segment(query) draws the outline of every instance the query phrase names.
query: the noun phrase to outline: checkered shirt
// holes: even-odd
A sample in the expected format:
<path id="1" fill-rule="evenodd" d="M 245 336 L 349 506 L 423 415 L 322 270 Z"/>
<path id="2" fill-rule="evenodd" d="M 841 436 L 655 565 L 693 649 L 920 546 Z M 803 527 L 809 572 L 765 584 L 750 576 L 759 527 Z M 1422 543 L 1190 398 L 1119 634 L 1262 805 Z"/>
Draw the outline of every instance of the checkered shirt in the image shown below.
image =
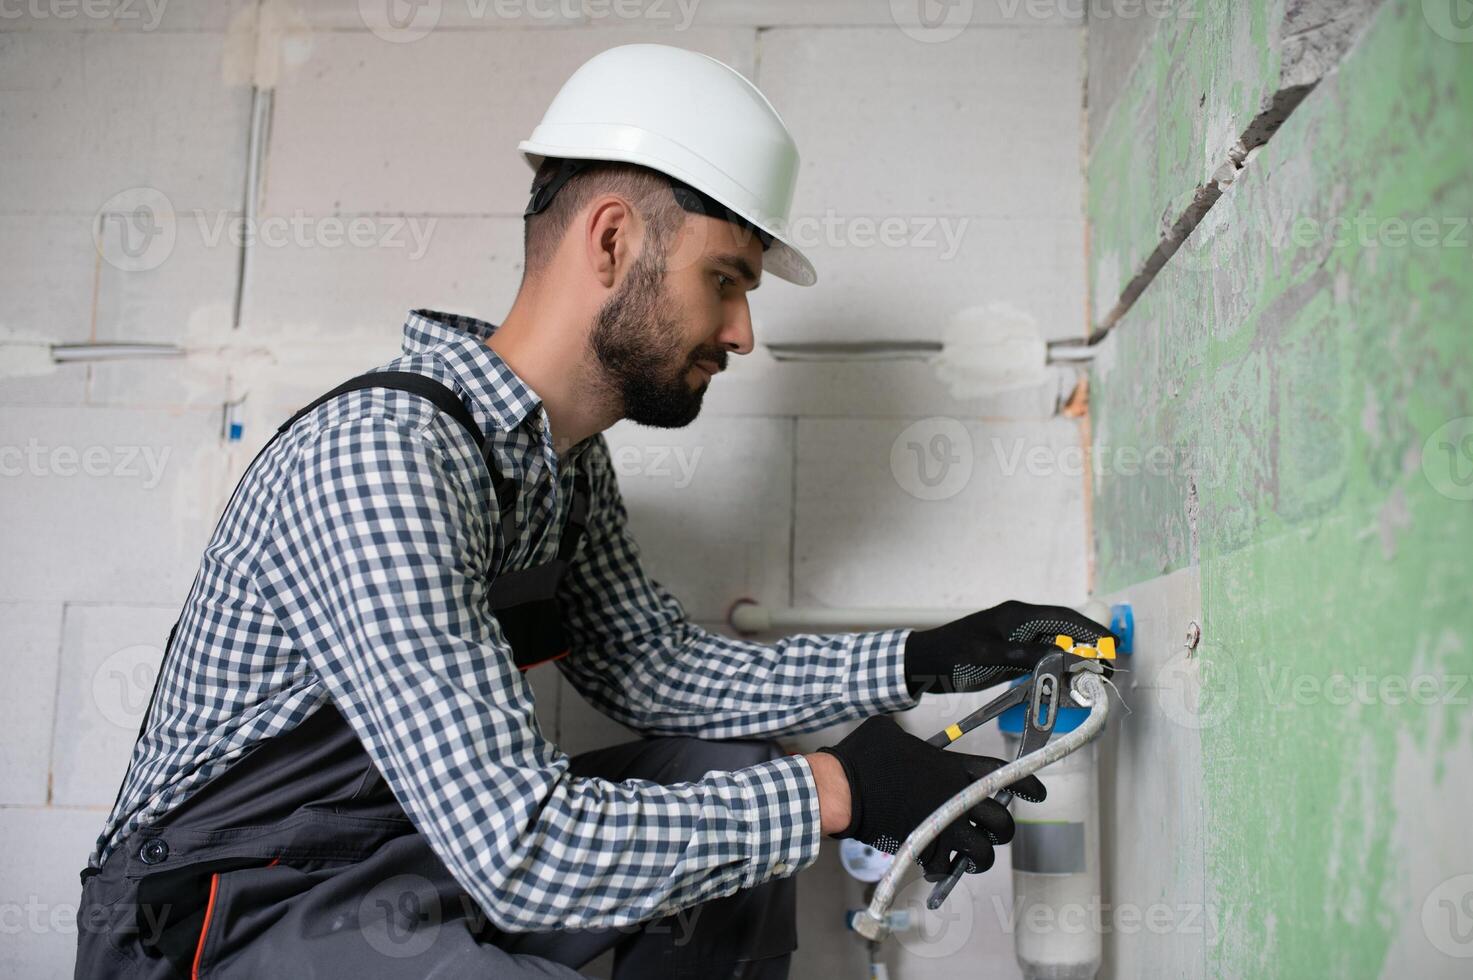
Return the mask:
<path id="1" fill-rule="evenodd" d="M 544 563 L 555 555 L 578 467 L 588 473 L 591 489 L 588 530 L 559 593 L 572 648 L 556 667 L 596 708 L 640 733 L 720 739 L 758 737 L 809 730 L 914 704 L 903 681 L 904 630 L 788 637 L 770 645 L 729 638 L 692 625 L 677 598 L 643 571 L 603 434 L 586 439 L 559 459 L 541 400 L 485 342 L 495 327 L 471 318 L 418 309 L 405 323 L 403 354 L 382 369 L 417 372 L 449 385 L 467 401 L 499 468 L 519 484 L 513 523 L 499 515 L 487 464 L 464 428 L 423 398 L 398 390 L 366 389 L 325 402 L 276 439 L 249 468 L 203 555 L 142 736 L 88 865 L 97 868 L 119 840 L 165 815 L 258 742 L 292 729 L 331 698 L 418 829 L 495 926 L 511 931 L 620 926 L 663 915 L 802 869 L 817 857 L 821 827 L 813 775 L 800 755 L 674 785 L 571 777 L 568 756 L 539 731 L 532 693 L 486 600 L 496 573 Z"/>

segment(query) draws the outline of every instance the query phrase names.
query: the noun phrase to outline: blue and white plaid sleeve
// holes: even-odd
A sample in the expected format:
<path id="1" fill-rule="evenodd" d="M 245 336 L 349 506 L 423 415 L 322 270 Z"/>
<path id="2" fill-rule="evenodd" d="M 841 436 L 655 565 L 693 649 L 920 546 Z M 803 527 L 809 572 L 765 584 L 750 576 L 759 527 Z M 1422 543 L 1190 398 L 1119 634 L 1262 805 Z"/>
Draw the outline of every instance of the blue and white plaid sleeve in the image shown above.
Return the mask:
<path id="1" fill-rule="evenodd" d="M 566 677 L 589 701 L 613 718 L 640 732 L 713 738 L 744 738 L 814 730 L 843 721 L 915 706 L 904 682 L 904 645 L 909 629 L 833 634 L 797 634 L 768 645 L 730 638 L 692 624 L 677 597 L 644 572 L 637 547 L 627 528 L 627 515 L 604 437 L 599 435 L 585 453 L 592 493 L 588 530 L 560 597 L 572 641 L 572 653 L 556 662 Z"/>
<path id="2" fill-rule="evenodd" d="M 269 526 L 252 578 L 432 848 L 497 927 L 510 931 L 620 926 L 659 916 L 801 869 L 818 855 L 820 828 L 816 788 L 805 760 L 793 756 L 675 786 L 569 777 L 569 759 L 541 736 L 534 718 L 532 696 L 486 603 L 490 511 L 463 458 L 448 451 L 444 422 L 419 424 L 378 416 L 331 422 L 307 440 L 278 493 L 278 508 Z"/>

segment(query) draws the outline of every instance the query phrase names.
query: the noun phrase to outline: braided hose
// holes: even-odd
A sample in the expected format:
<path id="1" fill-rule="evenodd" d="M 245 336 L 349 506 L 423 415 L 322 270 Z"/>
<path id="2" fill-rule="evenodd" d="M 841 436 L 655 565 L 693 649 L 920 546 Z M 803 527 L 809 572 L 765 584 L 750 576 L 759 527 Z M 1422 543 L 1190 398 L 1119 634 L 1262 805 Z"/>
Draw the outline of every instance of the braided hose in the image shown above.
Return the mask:
<path id="1" fill-rule="evenodd" d="M 852 928 L 867 939 L 879 941 L 889 933 L 886 919 L 901 879 L 907 869 L 941 832 L 975 806 L 1007 786 L 1074 752 L 1097 736 L 1104 727 L 1109 708 L 1109 699 L 1103 679 L 1094 673 L 1081 673 L 1072 680 L 1071 693 L 1076 702 L 1089 707 L 1089 714 L 1079 727 L 1051 741 L 1042 748 L 1000 768 L 972 784 L 938 808 L 912 832 L 894 856 L 888 869 L 877 885 L 868 908 L 854 916 Z"/>

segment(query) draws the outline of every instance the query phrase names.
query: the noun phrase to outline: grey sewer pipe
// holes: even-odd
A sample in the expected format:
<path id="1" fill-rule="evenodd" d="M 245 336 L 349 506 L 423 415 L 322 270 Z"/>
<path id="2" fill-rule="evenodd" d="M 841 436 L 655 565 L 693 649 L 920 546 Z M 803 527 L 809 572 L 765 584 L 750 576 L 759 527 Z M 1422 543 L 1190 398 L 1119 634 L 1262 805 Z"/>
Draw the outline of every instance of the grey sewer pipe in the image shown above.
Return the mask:
<path id="1" fill-rule="evenodd" d="M 1087 744 L 1102 731 L 1109 711 L 1109 697 L 1104 681 L 1098 674 L 1086 672 L 1076 675 L 1070 684 L 1070 694 L 1076 702 L 1089 708 L 1089 714 L 1079 727 L 1052 740 L 1039 750 L 1022 757 L 970 785 L 936 810 L 912 832 L 895 854 L 887 871 L 877 884 L 870 905 L 853 917 L 852 928 L 869 940 L 880 941 L 890 933 L 888 915 L 901 879 L 919 854 L 946 828 L 973 807 L 1019 779 L 1035 773 Z"/>

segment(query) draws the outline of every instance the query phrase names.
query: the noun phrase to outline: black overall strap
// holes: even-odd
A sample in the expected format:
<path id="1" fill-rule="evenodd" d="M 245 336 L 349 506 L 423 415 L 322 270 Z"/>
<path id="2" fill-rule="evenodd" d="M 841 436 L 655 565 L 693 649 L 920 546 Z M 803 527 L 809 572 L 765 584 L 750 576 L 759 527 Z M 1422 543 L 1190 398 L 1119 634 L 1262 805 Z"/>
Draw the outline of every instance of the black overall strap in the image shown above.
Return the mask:
<path id="1" fill-rule="evenodd" d="M 506 516 L 515 503 L 518 487 L 517 481 L 503 475 L 491 462 L 483 433 L 466 404 L 459 395 L 447 386 L 424 375 L 412 372 L 394 371 L 371 372 L 352 378 L 316 399 L 291 417 L 278 428 L 278 434 L 286 432 L 297 421 L 322 404 L 345 393 L 370 388 L 385 388 L 401 390 L 425 397 L 463 426 L 479 449 L 489 468 L 500 513 Z"/>
<path id="2" fill-rule="evenodd" d="M 343 394 L 362 389 L 380 387 L 402 390 L 427 398 L 462 425 L 472 438 L 490 470 L 499 510 L 504 514 L 514 505 L 517 487 L 515 481 L 505 478 L 491 462 L 483 433 L 463 400 L 449 387 L 422 374 L 398 371 L 371 372 L 352 378 L 316 399 L 293 415 L 276 430 L 254 457 L 234 489 L 212 534 L 217 533 L 245 481 L 245 476 L 276 440 L 304 416 L 322 404 Z M 152 690 L 135 741 L 141 740 L 146 731 L 183 615 L 171 627 Z M 88 868 L 81 873 L 84 883 L 89 873 L 96 873 L 98 869 Z M 113 807 L 121 796 L 125 784 L 120 784 Z"/>
<path id="3" fill-rule="evenodd" d="M 587 524 L 590 492 L 590 482 L 586 474 L 580 470 L 575 476 L 573 494 L 566 526 L 559 545 L 558 558 L 564 561 L 571 561 L 579 545 Z"/>
<path id="4" fill-rule="evenodd" d="M 381 387 L 402 390 L 420 395 L 435 403 L 438 408 L 455 418 L 469 433 L 478 447 L 484 443 L 484 435 L 464 401 L 449 387 L 422 374 L 399 371 L 368 372 L 350 379 L 319 397 L 297 412 L 278 427 L 278 434 L 283 433 L 292 427 L 296 422 L 319 406 L 343 394 L 358 390 Z"/>
<path id="5" fill-rule="evenodd" d="M 300 419 L 324 403 L 343 394 L 362 389 L 379 387 L 403 390 L 427 398 L 462 425 L 471 436 L 490 469 L 499 507 L 503 514 L 514 504 L 517 486 L 514 480 L 502 476 L 495 466 L 491 466 L 482 431 L 464 401 L 449 387 L 426 376 L 412 372 L 381 371 L 367 373 L 350 379 L 318 398 L 294 414 L 275 431 L 246 468 L 247 473 L 274 442 Z M 146 730 L 164 672 L 164 661 L 169 656 L 182 615 L 171 628 L 150 699 L 143 716 L 137 738 L 141 740 Z M 216 526 L 216 533 L 245 481 L 243 473 Z"/>
<path id="6" fill-rule="evenodd" d="M 500 610 L 542 599 L 551 599 L 576 552 L 586 528 L 590 487 L 587 476 L 580 471 L 575 477 L 568 513 L 555 557 L 539 565 L 499 573 L 490 586 L 487 599 L 492 608 Z"/>
<path id="7" fill-rule="evenodd" d="M 570 649 L 569 637 L 564 627 L 562 610 L 557 596 L 560 585 L 570 568 L 586 528 L 589 510 L 590 482 L 586 474 L 580 470 L 575 476 L 566 520 L 555 557 L 539 565 L 498 573 L 489 587 L 487 599 L 511 648 L 514 665 L 523 671 L 566 655 Z"/>

